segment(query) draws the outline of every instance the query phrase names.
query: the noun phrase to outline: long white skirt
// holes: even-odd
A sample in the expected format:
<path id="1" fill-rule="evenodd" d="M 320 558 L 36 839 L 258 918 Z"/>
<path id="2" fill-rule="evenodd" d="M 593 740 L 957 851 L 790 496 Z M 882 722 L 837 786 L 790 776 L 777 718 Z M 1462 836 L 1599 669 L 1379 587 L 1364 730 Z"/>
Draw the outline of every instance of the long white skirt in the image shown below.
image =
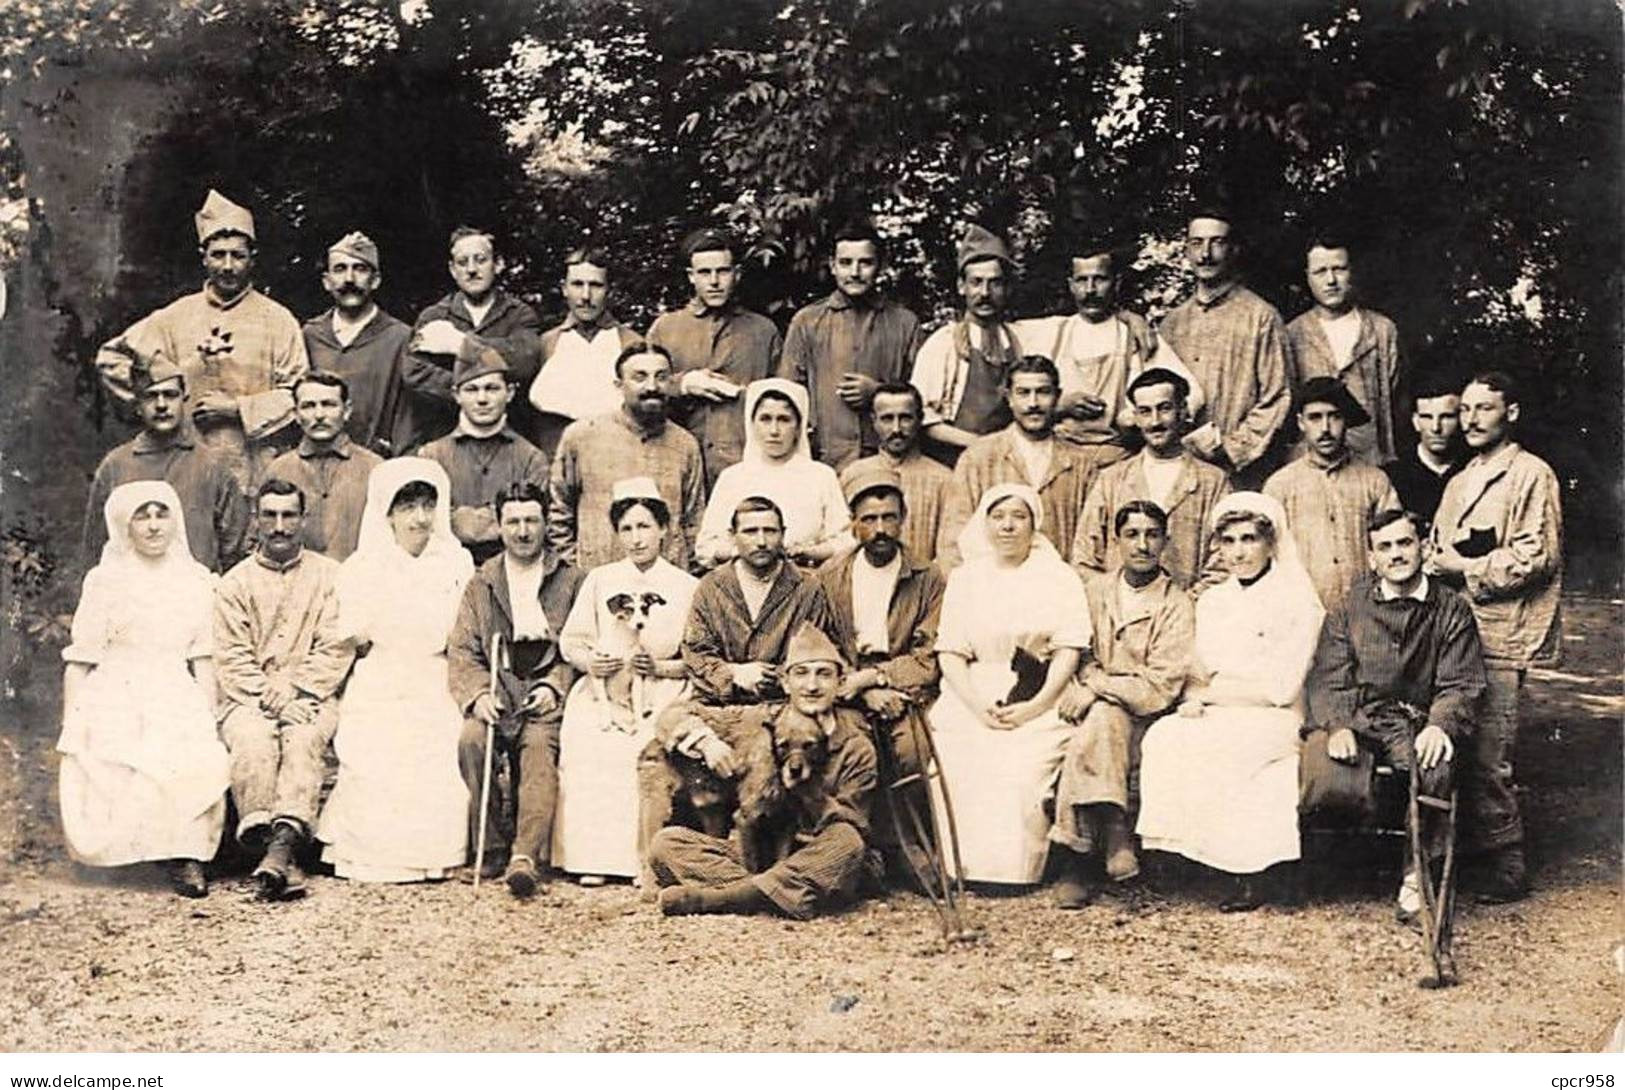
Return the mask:
<path id="1" fill-rule="evenodd" d="M 377 648 L 358 663 L 341 703 L 334 747 L 340 766 L 336 784 L 320 819 L 318 835 L 326 844 L 322 858 L 333 865 L 338 876 L 361 881 L 404 882 L 438 878 L 467 859 L 468 794 L 458 767 L 458 742 L 463 721 L 447 689 L 447 664 L 443 655 L 407 658 L 380 654 Z"/>
<path id="2" fill-rule="evenodd" d="M 1143 740 L 1141 755 L 1141 810 L 1137 828 L 1145 849 L 1173 852 L 1222 871 L 1246 875 L 1301 856 L 1297 812 L 1300 713 L 1280 708 L 1206 706 L 1203 716 L 1191 718 L 1170 714 L 1154 723 Z"/>
<path id="3" fill-rule="evenodd" d="M 939 764 L 953 806 L 962 863 L 966 879 L 993 883 L 1030 884 L 1040 880 L 1049 848 L 1050 819 L 1045 812 L 1045 802 L 1053 795 L 1072 727 L 1051 710 L 1011 731 L 989 729 L 946 685 L 928 714 Z M 971 662 L 971 679 L 978 692 L 1006 693 L 1015 675 L 1003 664 Z M 947 831 L 947 817 L 934 793 L 937 828 Z"/>
<path id="4" fill-rule="evenodd" d="M 651 679 L 644 692 L 649 714 L 636 726 L 625 709 L 607 709 L 599 700 L 589 676 L 577 679 L 566 701 L 560 731 L 559 792 L 553 832 L 552 861 L 554 866 L 569 873 L 633 877 L 641 870 L 637 762 L 641 750 L 653 736 L 653 724 L 660 711 L 687 692 L 687 682 L 675 679 Z"/>
<path id="5" fill-rule="evenodd" d="M 229 758 L 219 739 L 210 703 L 181 660 L 156 658 L 135 649 L 112 653 L 85 678 L 73 706 L 67 708 L 58 749 L 63 754 L 59 772 L 61 817 L 71 857 L 92 866 L 115 866 L 150 860 L 213 858 L 220 842 L 225 812 L 225 791 L 229 783 Z"/>

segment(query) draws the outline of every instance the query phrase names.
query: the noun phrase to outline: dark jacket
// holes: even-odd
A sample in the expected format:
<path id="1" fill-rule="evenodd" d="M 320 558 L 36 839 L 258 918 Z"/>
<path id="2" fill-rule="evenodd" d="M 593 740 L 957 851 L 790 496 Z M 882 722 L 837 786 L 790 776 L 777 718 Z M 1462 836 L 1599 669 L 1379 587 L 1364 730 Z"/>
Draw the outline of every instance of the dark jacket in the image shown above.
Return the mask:
<path id="1" fill-rule="evenodd" d="M 490 683 L 489 645 L 493 633 L 500 633 L 504 641 L 512 642 L 513 627 L 511 600 L 502 553 L 481 564 L 467 585 L 447 645 L 450 691 L 460 710 L 467 716 L 478 696 L 487 691 Z M 544 683 L 554 691 L 558 702 L 553 716 L 561 715 L 564 699 L 578 674 L 560 652 L 557 641 L 584 575 L 549 552 L 541 559 L 545 567 L 539 598 L 553 636 L 540 649 L 533 663 L 514 662 L 516 678 L 526 690 L 534 683 Z M 511 712 L 517 705 L 513 693 L 505 691 L 505 703 Z"/>

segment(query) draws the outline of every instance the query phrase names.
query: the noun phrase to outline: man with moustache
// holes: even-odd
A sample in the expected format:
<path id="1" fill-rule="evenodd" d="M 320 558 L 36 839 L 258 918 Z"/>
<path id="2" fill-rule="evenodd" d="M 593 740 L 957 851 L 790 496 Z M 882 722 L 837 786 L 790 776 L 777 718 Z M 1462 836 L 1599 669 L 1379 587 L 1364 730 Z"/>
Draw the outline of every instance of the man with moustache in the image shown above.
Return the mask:
<path id="1" fill-rule="evenodd" d="M 1047 356 L 1056 364 L 1062 386 L 1055 431 L 1058 438 L 1084 448 L 1102 467 L 1123 457 L 1126 433 L 1134 423 L 1126 398 L 1127 385 L 1149 366 L 1160 366 L 1181 375 L 1191 388 L 1187 400 L 1191 413 L 1199 412 L 1205 401 L 1202 390 L 1172 352 L 1160 345 L 1142 316 L 1117 307 L 1121 260 L 1111 241 L 1103 236 L 1084 236 L 1071 245 L 1070 269 L 1067 282 L 1076 308 L 1073 314 L 1013 322 L 1017 335 L 1028 350 Z"/>
<path id="2" fill-rule="evenodd" d="M 1463 792 L 1465 818 L 1462 832 L 1468 850 L 1483 854 L 1486 865 L 1478 898 L 1496 902 L 1522 899 L 1528 887 L 1513 762 L 1526 670 L 1557 665 L 1561 651 L 1562 531 L 1561 489 L 1552 468 L 1512 438 L 1522 408 L 1515 380 L 1505 372 L 1487 371 L 1476 374 L 1461 393 L 1461 414 L 1471 459 L 1446 487 L 1433 525 L 1427 571 L 1466 591 L 1482 642 L 1487 685 L 1483 717 L 1476 733 Z"/>
<path id="3" fill-rule="evenodd" d="M 1315 305 L 1285 327 L 1290 387 L 1295 390 L 1314 377 L 1339 379 L 1371 418 L 1367 424 L 1350 428 L 1347 440 L 1352 459 L 1380 467 L 1397 457 L 1394 409 L 1403 378 L 1396 325 L 1385 315 L 1358 304 L 1357 284 L 1346 240 L 1323 232 L 1310 240 L 1306 253 L 1306 277 Z"/>
<path id="4" fill-rule="evenodd" d="M 1068 556 L 1079 524 L 1079 518 L 1099 463 L 1077 445 L 1057 441 L 1054 434 L 1060 381 L 1054 364 L 1043 356 L 1026 356 L 1007 367 L 1002 387 L 1012 422 L 999 432 L 976 439 L 960 457 L 954 472 L 961 502 L 970 511 L 989 487 L 1003 483 L 1023 483 L 1035 488 L 1044 506 L 1043 531 L 1063 559 Z"/>
<path id="5" fill-rule="evenodd" d="M 502 544 L 493 505 L 496 498 L 511 486 L 528 481 L 545 493 L 548 486 L 547 456 L 520 435 L 508 422 L 507 411 L 516 389 L 506 358 L 496 349 L 481 345 L 472 357 L 457 359 L 453 386 L 460 417 L 451 432 L 421 448 L 419 454 L 442 464 L 451 487 L 451 520 L 453 532 L 470 552 L 477 566 L 502 552 Z"/>
<path id="6" fill-rule="evenodd" d="M 1112 572 L 1123 565 L 1122 537 L 1112 528 L 1116 513 L 1137 502 L 1150 501 L 1166 514 L 1159 562 L 1179 588 L 1196 592 L 1223 578 L 1223 563 L 1219 551 L 1211 546 L 1210 515 L 1216 505 L 1231 491 L 1225 472 L 1190 455 L 1181 442 L 1189 421 L 1187 402 L 1189 388 L 1184 376 L 1160 367 L 1146 370 L 1129 383 L 1128 394 L 1145 446 L 1138 455 L 1103 468 L 1090 487 L 1072 544 L 1072 561 L 1083 574 Z"/>
<path id="7" fill-rule="evenodd" d="M 237 477 L 204 447 L 186 410 L 186 377 L 171 361 L 161 355 L 139 361 L 130 374 L 141 431 L 130 440 L 114 448 L 100 461 L 92 480 L 82 538 L 82 561 L 86 569 L 96 564 L 107 536 L 103 509 L 113 489 L 132 480 L 166 480 L 181 498 L 188 540 L 196 560 L 216 573 L 227 570 L 243 555 L 249 510 Z"/>
<path id="8" fill-rule="evenodd" d="M 1370 422 L 1364 409 L 1338 380 L 1321 376 L 1307 381 L 1294 398 L 1294 417 L 1307 452 L 1268 478 L 1263 491 L 1283 505 L 1301 559 L 1326 610 L 1340 609 L 1353 582 L 1367 569 L 1367 529 L 1379 512 L 1399 507 L 1399 501 L 1385 473 L 1373 466 L 1353 460 L 1346 441 L 1347 430 Z"/>
<path id="9" fill-rule="evenodd" d="M 1417 444 L 1401 452 L 1395 460 L 1384 467 L 1405 509 L 1416 513 L 1431 523 L 1448 483 L 1461 469 L 1467 457 L 1460 434 L 1460 385 L 1443 375 L 1427 374 L 1420 378 L 1414 388 L 1411 422 L 1418 438 Z"/>
<path id="10" fill-rule="evenodd" d="M 483 347 L 500 353 L 514 382 L 529 385 L 540 365 L 540 319 L 528 304 L 506 293 L 497 283 L 506 265 L 490 232 L 462 225 L 451 233 L 448 268 L 456 289 L 418 314 L 402 365 L 402 379 L 407 395 L 402 402 L 396 453 L 403 453 L 449 431 L 459 416 L 454 381 L 457 361 L 475 358 Z M 515 408 L 514 426 L 528 432 L 533 426 L 528 402 Z"/>
<path id="11" fill-rule="evenodd" d="M 908 515 L 901 529 L 901 541 L 909 556 L 918 563 L 934 563 L 944 571 L 958 563 L 958 536 L 969 516 L 951 471 L 922 452 L 919 445 L 923 403 L 918 391 L 909 383 L 890 383 L 877 386 L 870 401 L 870 417 L 879 448 L 877 454 L 851 462 L 841 473 L 842 488 L 847 488 L 852 480 L 880 469 L 897 475 Z"/>
<path id="12" fill-rule="evenodd" d="M 312 370 L 295 387 L 295 418 L 304 436 L 297 447 L 273 460 L 269 474 L 296 484 L 306 498 L 303 542 L 307 548 L 341 562 L 356 550 L 366 502 L 370 473 L 383 459 L 354 440 L 345 429 L 353 414 L 353 399 L 347 381 L 340 376 Z"/>
<path id="13" fill-rule="evenodd" d="M 810 396 L 810 427 L 814 456 L 839 470 L 861 456 L 875 453 L 878 441 L 868 416 L 873 396 L 882 384 L 898 382 L 908 373 L 919 324 L 913 312 L 884 296 L 877 285 L 886 258 L 883 241 L 871 225 L 857 223 L 844 225 L 834 233 L 828 267 L 837 289 L 827 297 L 800 309 L 790 321 L 778 370 L 779 376 L 806 385 Z"/>
<path id="14" fill-rule="evenodd" d="M 720 231 L 704 228 L 692 232 L 681 244 L 693 297 L 683 308 L 660 315 L 648 329 L 648 341 L 668 351 L 682 400 L 678 417 L 700 442 L 708 493 L 723 469 L 740 461 L 744 447 L 744 426 L 738 396 L 751 382 L 772 376 L 783 345 L 775 325 L 766 318 L 739 305 L 737 299 L 739 244 Z"/>
<path id="15" fill-rule="evenodd" d="M 699 445 L 693 435 L 668 419 L 672 376 L 672 360 L 666 350 L 637 339 L 624 347 L 614 361 L 614 388 L 620 401 L 616 409 L 571 423 L 564 431 L 551 465 L 548 539 L 554 552 L 585 572 L 625 555 L 609 516 L 615 482 L 635 477 L 653 479 L 675 522 L 665 541 L 663 556 L 683 571 L 692 565 L 694 540 L 706 504 L 705 477 Z"/>
<path id="16" fill-rule="evenodd" d="M 231 471 L 249 497 L 272 459 L 293 443 L 291 386 L 309 367 L 299 324 L 289 311 L 252 287 L 257 238 L 252 214 L 212 189 L 194 220 L 205 278 L 204 288 L 146 316 L 99 350 L 95 361 L 105 390 L 115 403 L 129 407 L 133 400 L 132 373 L 138 361 L 162 356 L 176 365 L 184 376 L 198 444 Z"/>
<path id="17" fill-rule="evenodd" d="M 482 878 L 502 876 L 514 897 L 530 897 L 541 885 L 550 854 L 558 781 L 559 736 L 564 700 L 577 675 L 556 642 L 584 575 L 546 547 L 547 496 L 531 482 L 518 482 L 500 492 L 493 504 L 504 551 L 482 564 L 467 586 L 446 648 L 452 696 L 466 717 L 458 745 L 459 765 L 470 795 L 469 845 L 477 845 L 480 832 L 480 802 L 487 726 L 495 726 L 494 739 L 502 757 L 509 761 L 517 811 L 510 851 L 496 812 L 502 808 L 494 799 L 486 821 L 487 854 Z M 498 672 L 496 697 L 491 696 L 492 642 L 498 636 L 507 647 L 512 667 Z"/>
<path id="18" fill-rule="evenodd" d="M 1470 747 L 1486 682 L 1478 631 L 1470 608 L 1462 597 L 1422 571 L 1423 533 L 1419 516 L 1393 508 L 1379 513 L 1368 530 L 1370 571 L 1355 583 L 1343 608 L 1327 612 L 1305 689 L 1308 711 L 1304 724 L 1300 779 L 1306 804 L 1352 779 L 1353 795 L 1345 804 L 1370 795 L 1369 763 L 1360 764 L 1365 753 L 1406 773 L 1416 764 L 1421 795 L 1446 800 L 1454 780 L 1457 747 Z M 1398 915 L 1402 921 L 1414 920 L 1422 905 L 1418 874 L 1408 869 L 1398 893 Z M 1423 831 L 1432 852 L 1443 848 L 1444 822 L 1435 820 Z M 1337 765 L 1358 769 L 1358 775 L 1340 774 Z"/>
<path id="19" fill-rule="evenodd" d="M 1127 882 L 1140 872 L 1128 816 L 1136 784 L 1140 740 L 1153 720 L 1174 705 L 1182 691 L 1194 643 L 1195 619 L 1191 600 L 1163 571 L 1162 556 L 1167 539 L 1168 517 L 1156 503 L 1141 499 L 1128 501 L 1111 516 L 1121 567 L 1085 578 L 1094 646 L 1059 700 L 1059 715 L 1078 726 L 1066 746 L 1050 836 L 1062 856 L 1062 872 L 1055 891 L 1056 907 L 1071 910 L 1087 906 L 1099 892 L 1098 869 L 1113 883 Z"/>
<path id="20" fill-rule="evenodd" d="M 1188 222 L 1184 249 L 1195 274 L 1196 286 L 1192 295 L 1167 314 L 1157 331 L 1200 384 L 1208 399 L 1201 423 L 1185 437 L 1186 446 L 1198 456 L 1228 472 L 1235 488 L 1257 488 L 1269 471 L 1268 449 L 1287 415 L 1289 404 L 1284 328 L 1277 310 L 1241 284 L 1235 265 L 1239 246 L 1234 214 L 1216 206 L 1198 207 Z"/>
<path id="21" fill-rule="evenodd" d="M 923 714 L 936 697 L 940 677 L 934 648 L 946 580 L 930 561 L 912 556 L 902 542 L 903 526 L 911 516 L 900 477 L 883 465 L 872 463 L 861 472 L 852 472 L 855 462 L 842 479 L 858 549 L 827 561 L 817 574 L 831 609 L 830 634 L 851 668 L 840 685 L 840 701 L 863 712 L 875 736 L 887 779 L 877 804 L 875 841 L 896 876 L 906 861 L 899 854 L 927 846 L 897 842 L 897 824 L 891 819 L 891 781 L 921 772 L 920 741 L 928 727 Z M 904 787 L 917 815 L 929 813 L 929 802 L 922 783 Z"/>
<path id="22" fill-rule="evenodd" d="M 402 357 L 411 334 L 410 326 L 380 309 L 374 298 L 383 281 L 377 245 L 364 233 L 351 231 L 328 249 L 321 282 L 335 304 L 329 311 L 305 322 L 302 333 L 312 370 L 342 378 L 348 387 L 348 417 L 343 429 L 358 445 L 381 454 L 405 453 L 395 429 L 402 394 Z"/>
<path id="23" fill-rule="evenodd" d="M 616 384 L 615 362 L 626 348 L 643 339 L 634 330 L 618 321 L 609 309 L 613 293 L 610 258 L 604 250 L 590 246 L 574 249 L 565 257 L 561 291 L 567 308 L 564 320 L 540 336 L 541 368 L 528 390 L 528 400 L 537 413 L 537 430 L 530 438 L 552 459 L 568 424 L 618 410 L 623 394 Z"/>
<path id="24" fill-rule="evenodd" d="M 340 563 L 302 547 L 305 497 L 296 485 L 273 477 L 261 484 L 256 497 L 257 550 L 222 577 L 215 596 L 213 651 L 219 696 L 220 736 L 229 752 L 233 796 L 239 816 L 236 838 L 247 850 L 265 852 L 254 872 L 261 898 L 276 899 L 303 894 L 305 878 L 295 858 L 311 834 L 325 770 L 325 756 L 337 724 L 337 692 L 352 665 L 353 645 L 341 633 L 335 582 Z"/>
<path id="25" fill-rule="evenodd" d="M 1008 425 L 1010 417 L 1004 394 L 1005 373 L 1023 354 L 1022 347 L 1006 316 L 1009 282 L 1015 265 L 1003 240 L 973 223 L 957 247 L 958 290 L 964 305 L 962 318 L 931 333 L 917 351 L 909 382 L 920 392 L 924 403 L 925 452 L 951 467 L 971 443 Z"/>
<path id="26" fill-rule="evenodd" d="M 779 665 L 787 696 L 743 712 L 742 732 L 773 734 L 787 719 L 814 720 L 825 738 L 823 765 L 804 767 L 808 778 L 792 784 L 786 771 L 787 810 L 795 833 L 788 853 L 759 874 L 748 870 L 737 838 L 723 839 L 681 826 L 667 826 L 653 837 L 649 849 L 651 871 L 660 887 L 659 906 L 664 915 L 774 912 L 800 921 L 856 896 L 863 873 L 870 826 L 870 800 L 876 784 L 877 760 L 860 713 L 836 706 L 845 664 L 826 634 L 813 624 L 802 623 L 789 641 Z"/>

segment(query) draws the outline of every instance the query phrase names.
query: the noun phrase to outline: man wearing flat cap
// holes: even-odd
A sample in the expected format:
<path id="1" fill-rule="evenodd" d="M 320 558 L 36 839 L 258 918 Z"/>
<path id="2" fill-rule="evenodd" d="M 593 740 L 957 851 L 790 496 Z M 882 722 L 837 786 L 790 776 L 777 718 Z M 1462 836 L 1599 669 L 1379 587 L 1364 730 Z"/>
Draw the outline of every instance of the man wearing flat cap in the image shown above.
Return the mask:
<path id="1" fill-rule="evenodd" d="M 100 461 L 92 482 L 83 532 L 83 563 L 87 569 L 96 563 L 106 539 L 104 505 L 113 488 L 137 480 L 165 480 L 173 486 L 181 500 L 188 539 L 196 560 L 216 573 L 227 571 L 243 555 L 250 509 L 238 481 L 225 464 L 203 447 L 187 409 L 186 377 L 174 363 L 161 355 L 138 361 L 130 374 L 141 431 L 132 439 L 114 448 Z"/>
<path id="2" fill-rule="evenodd" d="M 740 461 L 744 447 L 744 425 L 739 394 L 749 383 L 772 376 L 778 364 L 783 342 L 774 324 L 765 317 L 740 306 L 735 300 L 741 252 L 737 243 L 721 231 L 705 228 L 692 232 L 681 245 L 693 294 L 686 306 L 660 315 L 649 328 L 648 340 L 671 354 L 677 388 L 682 397 L 677 416 L 700 443 L 709 491 L 722 470 Z"/>
<path id="3" fill-rule="evenodd" d="M 1012 422 L 1003 392 L 1004 372 L 1025 353 L 1005 313 L 1014 264 L 1004 240 L 973 223 L 957 246 L 958 290 L 964 304 L 962 317 L 927 336 L 916 354 L 910 379 L 925 403 L 924 427 L 927 453 L 952 467 L 962 450 L 980 437 L 998 431 Z"/>
<path id="4" fill-rule="evenodd" d="M 1347 443 L 1347 429 L 1369 423 L 1370 417 L 1340 381 L 1327 377 L 1309 379 L 1293 398 L 1294 418 L 1306 448 L 1304 454 L 1268 478 L 1263 492 L 1282 503 L 1300 555 L 1324 607 L 1329 611 L 1343 608 L 1350 586 L 1367 570 L 1367 532 L 1376 514 L 1401 506 L 1387 475 L 1377 467 L 1352 460 Z"/>
<path id="5" fill-rule="evenodd" d="M 202 290 L 182 297 L 135 323 L 100 349 L 95 362 L 106 392 L 118 404 L 132 407 L 135 396 L 133 373 L 139 361 L 160 354 L 175 364 L 183 376 L 200 444 L 229 468 L 250 495 L 272 458 L 294 442 L 292 385 L 308 370 L 308 358 L 298 322 L 288 310 L 253 288 L 251 281 L 257 238 L 252 214 L 212 189 L 194 219 L 205 279 Z"/>
<path id="6" fill-rule="evenodd" d="M 401 366 L 411 327 L 379 308 L 374 298 L 383 281 L 378 246 L 363 233 L 353 230 L 328 248 L 321 284 L 335 303 L 332 309 L 306 322 L 302 331 L 312 370 L 341 377 L 348 386 L 350 413 L 344 431 L 359 445 L 385 455 L 406 453 L 397 443 L 409 437 L 395 435 L 395 425 L 402 393 Z"/>
<path id="7" fill-rule="evenodd" d="M 946 581 L 929 559 L 912 556 L 904 546 L 903 527 L 910 516 L 900 475 L 885 466 L 868 460 L 851 466 L 842 479 L 858 549 L 827 561 L 817 574 L 832 611 L 828 630 L 851 667 L 839 690 L 842 702 L 863 712 L 875 732 L 886 731 L 881 747 L 889 758 L 888 776 L 893 779 L 921 772 L 920 738 L 928 728 L 923 712 L 937 697 L 940 676 L 934 648 Z M 890 814 L 891 792 L 883 792 L 877 804 L 875 839 L 895 876 L 904 861 Z M 904 788 L 913 793 L 918 813 L 925 813 L 929 804 L 921 785 Z"/>
<path id="8" fill-rule="evenodd" d="M 502 552 L 502 544 L 494 503 L 498 496 L 517 485 L 529 482 L 546 495 L 550 470 L 546 456 L 508 424 L 507 411 L 517 389 L 506 360 L 495 348 L 483 345 L 469 358 L 458 358 L 452 386 L 460 415 L 451 432 L 423 446 L 417 454 L 438 462 L 446 470 L 451 490 L 451 519 L 453 532 L 471 553 L 477 566 Z"/>
<path id="9" fill-rule="evenodd" d="M 650 845 L 650 865 L 660 889 L 659 906 L 664 915 L 772 912 L 800 920 L 856 896 L 864 868 L 870 824 L 869 808 L 876 781 L 876 757 L 860 713 L 835 704 L 845 668 L 840 653 L 824 632 L 806 622 L 792 636 L 780 666 L 785 681 L 786 699 L 748 709 L 740 726 L 740 750 L 773 761 L 774 740 L 822 735 L 822 755 L 798 754 L 798 760 L 782 759 L 777 770 L 786 795 L 784 819 L 790 824 L 789 850 L 757 874 L 749 870 L 738 838 L 723 839 L 683 826 L 668 826 L 655 835 Z"/>

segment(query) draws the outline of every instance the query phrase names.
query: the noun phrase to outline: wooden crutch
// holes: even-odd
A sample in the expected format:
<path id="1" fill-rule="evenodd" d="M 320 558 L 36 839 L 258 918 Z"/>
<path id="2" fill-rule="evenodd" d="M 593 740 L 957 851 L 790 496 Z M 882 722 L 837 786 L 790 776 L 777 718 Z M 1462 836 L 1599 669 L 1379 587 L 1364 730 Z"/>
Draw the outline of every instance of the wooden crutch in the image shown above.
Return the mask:
<path id="1" fill-rule="evenodd" d="M 474 877 L 473 884 L 476 890 L 481 883 L 486 846 L 495 740 L 495 718 L 485 726 L 485 742 Z M 489 652 L 489 673 L 488 692 L 493 708 L 497 708 L 500 697 L 499 672 L 502 668 L 506 647 L 502 633 L 498 631 L 493 631 L 488 642 Z"/>

